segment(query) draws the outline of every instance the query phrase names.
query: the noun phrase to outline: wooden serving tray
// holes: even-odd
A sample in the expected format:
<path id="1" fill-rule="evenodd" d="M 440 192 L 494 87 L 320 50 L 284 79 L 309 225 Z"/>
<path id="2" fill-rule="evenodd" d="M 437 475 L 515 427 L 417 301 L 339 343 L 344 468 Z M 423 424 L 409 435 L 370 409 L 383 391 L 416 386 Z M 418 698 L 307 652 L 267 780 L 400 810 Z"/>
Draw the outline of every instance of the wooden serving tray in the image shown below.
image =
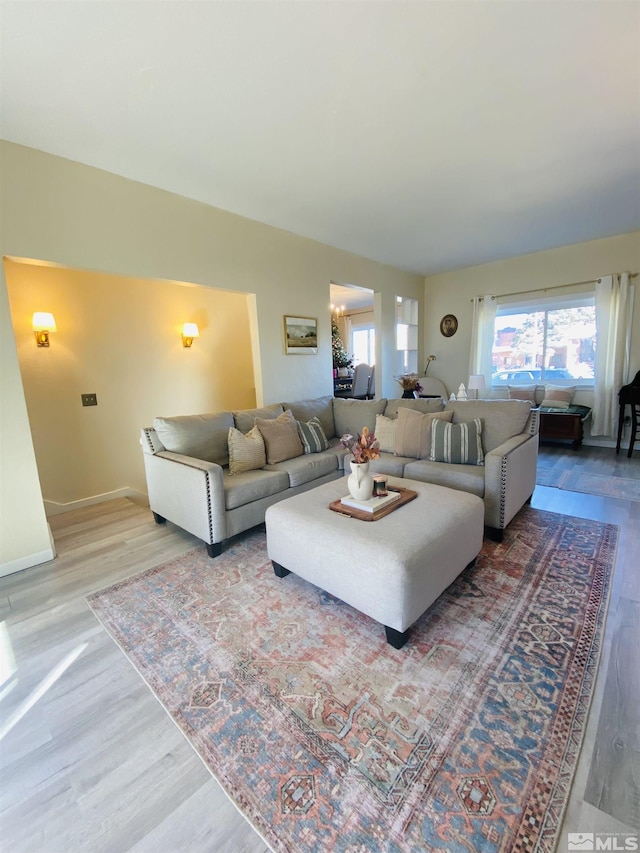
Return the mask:
<path id="1" fill-rule="evenodd" d="M 416 491 L 401 487 L 388 487 L 388 491 L 400 492 L 400 498 L 396 501 L 390 504 L 385 505 L 379 510 L 375 510 L 371 513 L 342 504 L 340 499 L 334 501 L 329 504 L 329 509 L 334 511 L 344 516 L 364 521 L 375 521 L 393 512 L 400 507 L 416 498 L 418 493 Z"/>

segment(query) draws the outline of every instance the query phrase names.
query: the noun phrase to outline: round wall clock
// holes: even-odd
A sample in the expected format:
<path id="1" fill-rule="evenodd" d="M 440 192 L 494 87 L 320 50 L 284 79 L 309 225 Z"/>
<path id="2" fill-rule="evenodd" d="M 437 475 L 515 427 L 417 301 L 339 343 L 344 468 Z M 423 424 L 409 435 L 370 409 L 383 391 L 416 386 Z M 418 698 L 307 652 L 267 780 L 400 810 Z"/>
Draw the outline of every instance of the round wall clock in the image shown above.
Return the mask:
<path id="1" fill-rule="evenodd" d="M 451 314 L 447 314 L 442 319 L 440 323 L 440 330 L 442 335 L 446 337 L 450 337 L 454 335 L 458 328 L 458 322 L 456 317 Z"/>

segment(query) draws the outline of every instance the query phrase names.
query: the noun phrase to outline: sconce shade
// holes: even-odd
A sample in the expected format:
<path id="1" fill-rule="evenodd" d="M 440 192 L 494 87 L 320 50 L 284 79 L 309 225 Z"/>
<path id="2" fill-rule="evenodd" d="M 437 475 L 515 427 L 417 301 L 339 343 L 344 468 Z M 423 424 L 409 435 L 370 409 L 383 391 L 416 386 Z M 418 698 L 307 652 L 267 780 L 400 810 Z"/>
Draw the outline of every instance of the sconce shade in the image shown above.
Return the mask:
<path id="1" fill-rule="evenodd" d="M 183 347 L 191 347 L 194 339 L 199 337 L 199 332 L 198 327 L 196 323 L 184 323 L 182 333 Z"/>
<path id="2" fill-rule="evenodd" d="M 55 320 L 51 312 L 34 312 L 32 320 L 32 326 L 38 347 L 49 347 L 49 333 L 57 331 Z"/>
<path id="3" fill-rule="evenodd" d="M 33 314 L 32 327 L 34 331 L 46 330 L 50 332 L 56 332 L 57 330 L 55 320 L 51 312 L 36 312 Z"/>

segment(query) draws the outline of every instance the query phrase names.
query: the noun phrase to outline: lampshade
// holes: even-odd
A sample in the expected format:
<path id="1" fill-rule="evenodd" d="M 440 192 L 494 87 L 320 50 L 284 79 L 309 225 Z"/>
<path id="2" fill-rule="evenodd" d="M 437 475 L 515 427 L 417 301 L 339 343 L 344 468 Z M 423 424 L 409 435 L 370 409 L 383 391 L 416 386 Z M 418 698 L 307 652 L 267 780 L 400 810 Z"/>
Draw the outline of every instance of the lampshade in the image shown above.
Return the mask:
<path id="1" fill-rule="evenodd" d="M 468 385 L 468 390 L 484 390 L 486 387 L 485 375 L 481 374 L 477 374 L 473 375 L 470 375 Z"/>
<path id="2" fill-rule="evenodd" d="M 56 332 L 57 330 L 55 320 L 52 313 L 46 312 L 34 312 L 32 322 L 32 327 L 34 331 L 46 330 L 50 332 Z"/>
<path id="3" fill-rule="evenodd" d="M 196 323 L 184 323 L 182 333 L 184 337 L 196 338 L 199 337 L 199 332 L 198 327 Z"/>

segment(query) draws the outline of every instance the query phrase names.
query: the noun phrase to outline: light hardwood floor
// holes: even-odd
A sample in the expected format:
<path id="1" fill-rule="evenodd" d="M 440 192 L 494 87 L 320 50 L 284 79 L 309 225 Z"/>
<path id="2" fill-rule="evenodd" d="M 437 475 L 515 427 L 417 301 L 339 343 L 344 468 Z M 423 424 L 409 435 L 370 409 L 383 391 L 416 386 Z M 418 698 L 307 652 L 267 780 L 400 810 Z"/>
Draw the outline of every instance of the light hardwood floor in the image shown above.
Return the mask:
<path id="1" fill-rule="evenodd" d="M 0 580 L 0 657 L 10 675 L 0 689 L 2 727 L 10 729 L 0 744 L 0 845 L 14 853 L 125 853 L 178 853 L 241 853 L 268 849 L 224 794 L 132 666 L 96 620 L 83 596 L 180 554 L 201 543 L 172 525 L 155 526 L 150 511 L 124 498 L 51 518 L 58 555 L 56 560 Z M 619 525 L 620 541 L 596 694 L 558 851 L 566 850 L 566 832 L 631 832 L 640 830 L 640 607 L 640 503 L 537 487 L 532 506 Z M 587 471 L 614 477 L 640 477 L 640 452 L 630 459 L 613 451 L 584 447 L 578 452 L 551 446 L 541 448 L 541 462 L 562 467 L 580 466 Z"/>

